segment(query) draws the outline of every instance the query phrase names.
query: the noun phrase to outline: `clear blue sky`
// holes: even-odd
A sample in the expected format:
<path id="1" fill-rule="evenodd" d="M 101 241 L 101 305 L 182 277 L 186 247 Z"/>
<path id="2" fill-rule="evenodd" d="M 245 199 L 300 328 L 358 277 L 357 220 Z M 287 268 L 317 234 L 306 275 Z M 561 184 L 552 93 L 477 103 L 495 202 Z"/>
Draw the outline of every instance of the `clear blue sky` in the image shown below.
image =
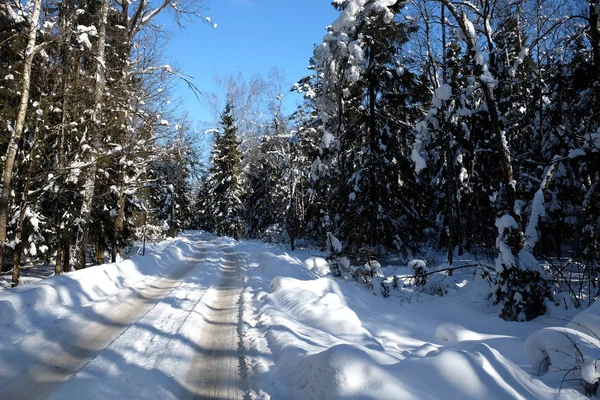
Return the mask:
<path id="1" fill-rule="evenodd" d="M 325 27 L 333 22 L 338 14 L 331 5 L 331 0 L 203 0 L 206 7 L 204 14 L 219 26 L 215 29 L 200 21 L 189 24 L 185 30 L 180 30 L 172 22 L 162 21 L 171 32 L 172 36 L 165 51 L 168 61 L 177 65 L 184 72 L 193 76 L 195 85 L 203 92 L 220 92 L 213 80 L 215 75 L 226 76 L 240 71 L 249 79 L 256 71 L 265 74 L 275 65 L 285 71 L 287 80 L 290 86 L 308 73 L 306 68 L 313 51 L 313 44 L 320 44 L 325 33 Z M 190 117 L 196 122 L 211 120 L 212 114 L 206 105 L 198 103 L 194 95 L 184 85 L 180 85 L 177 95 L 184 99 L 186 109 Z M 288 112 L 293 110 L 295 99 L 287 100 Z"/>

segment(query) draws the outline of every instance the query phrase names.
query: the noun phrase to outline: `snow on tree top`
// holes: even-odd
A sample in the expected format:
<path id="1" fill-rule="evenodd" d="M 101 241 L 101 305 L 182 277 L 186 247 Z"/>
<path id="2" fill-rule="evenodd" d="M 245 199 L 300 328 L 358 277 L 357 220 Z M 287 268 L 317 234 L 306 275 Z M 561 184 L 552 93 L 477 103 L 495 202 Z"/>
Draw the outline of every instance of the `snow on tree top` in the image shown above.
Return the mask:
<path id="1" fill-rule="evenodd" d="M 444 84 L 435 90 L 435 94 L 433 99 L 432 101 L 432 105 L 437 108 L 441 107 L 442 103 L 442 101 L 446 101 L 449 100 L 452 94 L 452 90 L 451 86 L 447 84 Z"/>

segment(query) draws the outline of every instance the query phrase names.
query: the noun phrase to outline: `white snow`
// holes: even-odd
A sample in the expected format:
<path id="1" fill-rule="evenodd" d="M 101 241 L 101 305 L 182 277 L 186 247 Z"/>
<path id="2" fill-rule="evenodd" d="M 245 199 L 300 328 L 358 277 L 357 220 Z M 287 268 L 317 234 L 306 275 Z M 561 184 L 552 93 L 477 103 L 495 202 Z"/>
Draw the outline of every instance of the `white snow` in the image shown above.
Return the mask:
<path id="1" fill-rule="evenodd" d="M 517 57 L 514 62 L 513 66 L 509 69 L 509 76 L 513 77 L 513 79 L 516 75 L 516 71 L 520 65 L 524 62 L 525 56 L 526 58 L 529 53 L 529 48 L 527 47 L 523 47 L 520 51 Z"/>
<path id="2" fill-rule="evenodd" d="M 326 131 L 323 133 L 322 142 L 322 148 L 326 149 L 330 148 L 331 145 L 334 140 L 334 137 L 330 132 Z"/>
<path id="3" fill-rule="evenodd" d="M 373 295 L 373 291 L 352 281 L 322 275 L 311 268 L 314 255 L 304 250 L 289 253 L 276 246 L 266 247 L 258 242 L 242 242 L 237 247 L 246 264 L 245 280 L 249 287 L 244 291 L 242 339 L 246 353 L 251 392 L 249 398 L 278 399 L 585 399 L 579 385 L 566 383 L 561 387 L 561 376 L 549 375 L 539 378 L 523 349 L 526 338 L 540 326 L 549 326 L 556 323 L 556 318 L 541 317 L 532 322 L 515 324 L 502 321 L 484 298 L 491 290 L 485 279 L 473 279 L 467 274 L 446 279 L 453 288 L 445 297 L 422 295 L 420 300 L 413 300 L 412 288 L 400 284 L 398 291 L 406 296 L 384 298 Z M 409 276 L 411 268 L 383 267 L 385 275 Z M 594 366 L 586 364 L 586 373 L 596 378 Z M 554 317 L 562 316 L 560 309 L 553 309 Z M 424 265 L 423 261 L 415 260 L 414 265 Z M 506 219 L 499 222 L 511 225 Z"/>
<path id="4" fill-rule="evenodd" d="M 540 220 L 542 218 L 546 215 L 544 195 L 545 188 L 547 187 L 554 171 L 557 167 L 557 163 L 554 163 L 546 169 L 539 190 L 535 193 L 531 208 L 531 212 L 529 221 L 525 232 L 526 238 L 526 243 L 529 250 L 532 250 L 539 239 L 537 228 Z"/>
<path id="5" fill-rule="evenodd" d="M 414 148 L 413 148 L 411 152 L 411 158 L 414 163 L 415 163 L 415 170 L 417 174 L 421 172 L 422 170 L 426 168 L 426 162 L 420 154 L 418 150 Z"/>
<path id="6" fill-rule="evenodd" d="M 586 154 L 585 150 L 581 149 L 573 149 L 569 151 L 569 153 L 568 157 L 571 159 L 583 156 L 587 155 Z"/>
<path id="7" fill-rule="evenodd" d="M 414 271 L 416 271 L 420 269 L 424 271 L 428 270 L 427 269 L 427 265 L 425 261 L 417 259 L 416 259 L 408 262 L 408 268 L 409 268 Z"/>
<path id="8" fill-rule="evenodd" d="M 89 50 L 93 49 L 92 48 L 92 44 L 90 40 L 89 41 L 88 33 L 80 33 L 78 37 L 78 42 L 82 44 Z"/>
<path id="9" fill-rule="evenodd" d="M 496 273 L 502 273 L 504 269 L 508 269 L 517 264 L 514 256 L 509 246 L 505 242 L 505 231 L 509 229 L 517 229 L 518 225 L 513 217 L 507 214 L 497 219 L 495 224 L 498 229 L 498 236 L 496 241 L 496 245 L 499 252 L 496 262 Z"/>
<path id="10" fill-rule="evenodd" d="M 348 50 L 350 54 L 353 58 L 355 63 L 360 63 L 363 61 L 364 57 L 363 50 L 359 41 L 353 41 L 348 44 Z"/>
<path id="11" fill-rule="evenodd" d="M 534 367 L 541 375 L 546 374 L 550 375 L 554 374 L 563 376 L 567 379 L 582 379 L 590 384 L 595 384 L 600 378 L 600 303 L 595 303 L 578 314 L 564 327 L 552 327 L 542 329 L 536 332 L 527 339 L 525 347 L 526 352 Z"/>
<path id="12" fill-rule="evenodd" d="M 331 235 L 330 238 L 332 249 L 336 252 L 340 254 L 343 248 L 343 247 L 341 243 L 335 236 Z"/>
<path id="13" fill-rule="evenodd" d="M 89 26 L 78 25 L 77 28 L 78 33 L 85 33 L 90 36 L 96 36 L 98 35 L 97 28 L 93 25 Z"/>
<path id="14" fill-rule="evenodd" d="M 79 25 L 77 26 L 78 38 L 78 42 L 84 45 L 88 50 L 92 49 L 92 44 L 90 40 L 89 41 L 89 36 L 98 36 L 97 28 L 93 25 L 89 26 Z"/>
<path id="15" fill-rule="evenodd" d="M 478 270 L 456 270 L 452 277 L 434 270 L 432 262 L 414 259 L 405 266 L 387 266 L 373 259 L 361 268 L 370 270 L 375 277 L 370 288 L 347 277 L 333 278 L 325 253 L 306 250 L 286 251 L 283 246 L 251 241 L 238 242 L 199 233 L 190 233 L 150 247 L 148 256 L 90 268 L 0 292 L 0 356 L 0 396 L 26 388 L 51 399 L 78 398 L 83 392 L 90 399 L 130 398 L 134 399 L 157 398 L 173 399 L 186 397 L 187 366 L 194 363 L 198 349 L 191 339 L 206 320 L 217 272 L 237 258 L 243 269 L 243 286 L 240 303 L 241 319 L 238 330 L 244 355 L 239 364 L 249 380 L 249 399 L 584 399 L 581 380 L 593 383 L 600 377 L 596 363 L 600 358 L 600 305 L 594 305 L 574 318 L 575 311 L 549 305 L 549 314 L 529 322 L 511 323 L 501 320 L 488 298 L 493 289 Z M 442 297 L 421 292 L 411 282 L 415 268 L 434 272 L 426 278 L 435 284 L 446 285 Z M 387 276 L 399 283 L 386 299 L 378 294 Z M 516 224 L 508 215 L 496 221 L 500 233 Z M 342 243 L 330 235 L 331 246 L 340 252 Z M 149 306 L 140 307 L 150 296 L 160 298 Z M 568 367 L 573 381 L 562 382 Z M 556 324 L 573 319 L 565 328 Z M 576 345 L 582 356 L 572 352 Z M 68 381 L 56 385 L 56 379 Z"/>
<path id="16" fill-rule="evenodd" d="M 310 257 L 304 261 L 306 268 L 314 273 L 321 275 L 326 275 L 330 273 L 330 268 L 328 262 L 323 257 L 313 256 L 315 257 Z"/>
<path id="17" fill-rule="evenodd" d="M 530 336 L 525 343 L 525 349 L 527 356 L 532 363 L 534 371 L 540 375 L 556 375 L 566 379 L 583 379 L 589 383 L 594 383 L 600 376 L 595 368 L 596 360 L 600 359 L 600 340 L 596 337 L 579 331 L 575 329 L 560 327 L 543 328 Z"/>
<path id="18" fill-rule="evenodd" d="M 193 234 L 148 247 L 148 256 L 135 256 L 130 260 L 86 269 L 0 292 L 0 333 L 3 339 L 0 345 L 0 398 L 22 398 L 26 396 L 55 399 L 77 398 L 102 399 L 122 398 L 139 399 L 155 398 L 176 399 L 186 395 L 187 365 L 192 365 L 197 351 L 194 340 L 208 312 L 207 303 L 215 293 L 213 287 L 222 264 L 229 261 L 223 250 L 232 244 L 224 239 L 217 246 L 201 239 L 201 235 Z M 64 370 L 70 380 L 56 388 L 53 382 L 60 383 Z M 160 303 L 151 299 L 160 294 Z"/>
<path id="19" fill-rule="evenodd" d="M 415 171 L 417 175 L 428 166 L 424 157 L 421 153 L 423 149 L 424 145 L 424 138 L 428 135 L 427 127 L 427 123 L 424 121 L 420 121 L 415 128 L 416 129 L 415 142 L 411 151 L 411 159 L 415 165 Z"/>
<path id="20" fill-rule="evenodd" d="M 445 101 L 449 100 L 452 94 L 452 90 L 451 86 L 447 84 L 443 84 L 435 90 L 435 92 L 434 96 L 432 100 L 432 105 L 437 108 L 441 107 L 442 106 L 442 102 Z"/>

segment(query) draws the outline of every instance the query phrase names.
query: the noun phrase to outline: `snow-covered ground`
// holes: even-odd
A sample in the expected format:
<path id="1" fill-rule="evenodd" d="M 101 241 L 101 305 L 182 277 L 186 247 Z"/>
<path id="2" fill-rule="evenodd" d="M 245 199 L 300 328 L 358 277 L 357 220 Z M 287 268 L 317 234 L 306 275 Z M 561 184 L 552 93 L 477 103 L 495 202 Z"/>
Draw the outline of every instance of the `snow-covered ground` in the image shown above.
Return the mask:
<path id="1" fill-rule="evenodd" d="M 21 274 L 20 284 L 26 285 L 40 281 L 54 275 L 54 270 L 55 266 L 53 264 L 45 263 L 44 264 L 34 265 L 26 265 L 22 267 Z M 12 270 L 0 271 L 0 290 L 6 289 L 11 287 L 12 274 Z"/>
<path id="2" fill-rule="evenodd" d="M 492 291 L 489 283 L 468 269 L 457 271 L 441 285 L 447 293 L 443 296 L 432 296 L 407 287 L 392 291 L 387 299 L 380 295 L 376 284 L 374 290 L 352 280 L 331 277 L 326 261 L 310 252 L 300 251 L 289 254 L 274 245 L 266 249 L 261 243 L 244 242 L 237 246 L 246 268 L 247 289 L 243 293 L 243 340 L 246 348 L 252 393 L 255 398 L 292 399 L 584 399 L 582 382 L 571 380 L 565 365 L 572 365 L 574 346 L 555 347 L 566 362 L 540 377 L 527 354 L 537 346 L 543 356 L 557 342 L 555 336 L 546 343 L 535 338 L 525 352 L 525 340 L 543 327 L 565 326 L 577 311 L 551 306 L 547 315 L 529 322 L 504 322 L 486 296 Z M 385 275 L 412 275 L 410 268 L 382 268 Z"/>
<path id="3" fill-rule="evenodd" d="M 127 261 L 90 268 L 0 292 L 0 399 L 33 399 L 42 398 L 65 399 L 150 399 L 176 399 L 204 397 L 211 393 L 207 398 L 238 399 L 246 388 L 238 373 L 239 363 L 237 332 L 239 285 L 239 267 L 231 241 L 210 242 L 198 234 L 188 235 L 153 246 L 146 257 L 137 256 Z M 222 325 L 234 334 L 228 336 L 218 330 Z M 224 343 L 214 340 L 214 336 L 226 338 Z M 209 377 L 206 370 L 219 372 Z"/>
<path id="4" fill-rule="evenodd" d="M 150 247 L 146 256 L 66 274 L 0 292 L 0 398 L 23 399 L 49 398 L 60 399 L 92 398 L 171 399 L 193 398 L 244 399 L 585 399 L 582 377 L 592 383 L 600 374 L 596 371 L 600 342 L 593 332 L 600 331 L 600 305 L 582 311 L 551 305 L 547 315 L 529 322 L 506 322 L 497 317 L 497 310 L 487 298 L 492 286 L 471 269 L 456 270 L 452 277 L 438 276 L 428 288 L 444 295 L 430 295 L 409 285 L 391 287 L 389 297 L 383 298 L 377 278 L 372 288 L 348 278 L 334 278 L 322 254 L 302 249 L 289 254 L 283 247 L 251 241 L 234 241 L 200 233 L 191 233 Z M 413 271 L 408 267 L 388 267 L 381 272 L 389 276 L 410 276 Z"/>

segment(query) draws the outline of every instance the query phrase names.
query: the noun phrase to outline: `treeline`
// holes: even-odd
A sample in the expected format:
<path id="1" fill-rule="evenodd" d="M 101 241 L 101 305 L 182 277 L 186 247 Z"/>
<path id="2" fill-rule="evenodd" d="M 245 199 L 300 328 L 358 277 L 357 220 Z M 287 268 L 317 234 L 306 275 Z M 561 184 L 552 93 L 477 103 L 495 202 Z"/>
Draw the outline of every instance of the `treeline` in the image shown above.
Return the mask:
<path id="1" fill-rule="evenodd" d="M 169 101 L 177 73 L 161 59 L 161 47 L 164 43 L 164 33 L 153 21 L 160 13 L 169 13 L 178 20 L 198 15 L 197 3 L 172 1 L 50 0 L 9 0 L 0 2 L 0 145 L 2 181 L 0 185 L 0 266 L 13 269 L 13 286 L 18 284 L 22 261 L 50 261 L 56 264 L 56 273 L 82 268 L 91 263 L 103 263 L 107 253 L 113 262 L 132 240 L 154 235 L 177 234 L 189 221 L 190 178 L 197 168 L 197 157 L 188 122 Z"/>
<path id="2" fill-rule="evenodd" d="M 473 3 L 448 0 L 419 0 L 412 2 L 367 0 L 339 0 L 332 3 L 341 12 L 310 59 L 312 73 L 293 87 L 306 99 L 288 123 L 278 112 L 262 123 L 260 134 L 250 141 L 242 131 L 243 143 L 227 137 L 240 121 L 227 116 L 236 106 L 236 97 L 231 95 L 212 154 L 212 166 L 198 195 L 199 227 L 238 237 L 277 237 L 293 244 L 301 239 L 319 243 L 358 265 L 392 252 L 411 256 L 428 247 L 445 248 L 450 266 L 456 253 L 490 250 L 496 253 L 495 300 L 502 305 L 502 316 L 507 319 L 530 319 L 545 311 L 544 301 L 553 292 L 546 273 L 534 257 L 568 257 L 586 264 L 586 281 L 592 285 L 598 278 L 600 251 L 600 33 L 598 1 L 560 2 L 549 0 L 484 0 Z M 243 157 L 234 149 L 241 146 Z"/>

